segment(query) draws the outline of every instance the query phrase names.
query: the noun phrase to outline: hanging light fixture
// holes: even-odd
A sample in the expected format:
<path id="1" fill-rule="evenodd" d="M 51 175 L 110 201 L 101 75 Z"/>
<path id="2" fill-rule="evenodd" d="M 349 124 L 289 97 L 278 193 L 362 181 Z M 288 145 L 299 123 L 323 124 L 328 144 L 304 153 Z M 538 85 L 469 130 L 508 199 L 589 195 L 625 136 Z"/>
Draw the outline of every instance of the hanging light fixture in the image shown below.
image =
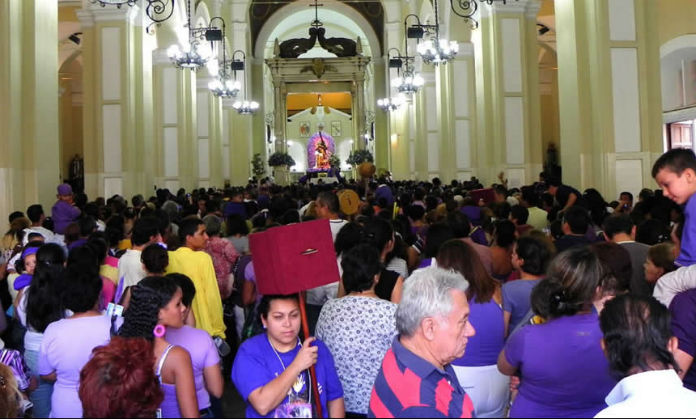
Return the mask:
<path id="1" fill-rule="evenodd" d="M 225 38 L 226 26 L 224 20 L 220 17 L 215 17 L 211 19 L 211 25 L 214 20 L 220 20 L 222 29 L 221 37 L 222 61 L 222 66 L 220 66 L 217 59 L 210 60 L 207 64 L 210 73 L 217 76 L 216 80 L 211 81 L 208 86 L 215 97 L 226 98 L 236 97 L 241 89 L 241 84 L 237 79 L 235 70 L 232 64 L 235 61 L 228 61 L 226 55 L 226 36 Z M 234 74 L 234 78 L 231 77 L 227 67 L 232 68 L 232 73 Z"/>
<path id="2" fill-rule="evenodd" d="M 416 94 L 420 88 L 424 86 L 425 81 L 421 75 L 415 71 L 415 56 L 408 55 L 408 39 L 413 37 L 412 29 L 408 27 L 408 19 L 413 16 L 419 18 L 415 15 L 408 15 L 404 21 L 404 37 L 405 41 L 404 46 L 405 55 L 401 55 L 400 51 L 396 48 L 389 49 L 389 54 L 395 50 L 397 54 L 394 56 L 389 55 L 389 69 L 393 68 L 397 69 L 397 77 L 392 80 L 392 87 L 396 88 L 400 93 L 409 94 Z"/>
<path id="3" fill-rule="evenodd" d="M 243 50 L 238 50 L 233 53 L 233 55 L 231 64 L 233 72 L 235 72 L 235 81 L 236 79 L 236 71 L 244 71 L 244 80 L 245 84 L 244 95 L 244 100 L 238 100 L 231 106 L 241 115 L 253 115 L 259 110 L 260 106 L 258 102 L 247 99 L 248 89 L 248 83 L 246 67 L 246 55 Z M 243 55 L 241 60 L 234 59 L 237 54 Z"/>
<path id="4" fill-rule="evenodd" d="M 437 66 L 441 64 L 446 64 L 458 54 L 459 50 L 459 44 L 455 41 L 449 41 L 440 37 L 439 13 L 438 0 L 432 0 L 434 11 L 435 24 L 422 24 L 417 15 L 409 15 L 406 19 L 411 16 L 416 16 L 418 23 L 410 27 L 407 32 L 407 38 L 423 39 L 427 34 L 430 38 L 418 43 L 417 50 L 419 54 L 425 63 Z"/>
<path id="5" fill-rule="evenodd" d="M 147 3 L 145 10 L 146 16 L 155 24 L 159 24 L 169 19 L 173 14 L 175 7 L 175 0 L 142 0 Z M 98 4 L 103 7 L 110 6 L 115 6 L 120 9 L 123 5 L 134 6 L 138 0 L 89 0 L 93 4 Z M 152 25 L 148 26 L 148 34 L 149 30 Z"/>
<path id="6" fill-rule="evenodd" d="M 405 96 L 401 94 L 395 97 L 390 97 L 377 100 L 377 106 L 386 112 L 391 112 L 397 110 L 400 106 L 406 102 Z"/>
<path id="7" fill-rule="evenodd" d="M 181 48 L 176 44 L 172 45 L 167 51 L 168 56 L 174 65 L 180 69 L 189 69 L 192 71 L 197 71 L 207 63 L 211 59 L 212 53 L 213 42 L 222 40 L 222 29 L 210 26 L 206 27 L 193 28 L 191 22 L 191 0 L 187 0 L 187 13 L 188 43 Z M 210 46 L 200 41 L 210 41 Z"/>

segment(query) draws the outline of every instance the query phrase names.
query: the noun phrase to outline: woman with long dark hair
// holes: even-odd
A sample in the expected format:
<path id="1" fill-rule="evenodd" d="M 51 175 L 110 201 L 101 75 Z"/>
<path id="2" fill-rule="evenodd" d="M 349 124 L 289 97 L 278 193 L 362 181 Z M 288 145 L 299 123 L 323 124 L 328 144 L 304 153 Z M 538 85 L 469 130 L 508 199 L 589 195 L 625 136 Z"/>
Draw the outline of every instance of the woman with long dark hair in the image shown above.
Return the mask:
<path id="1" fill-rule="evenodd" d="M 166 327 L 182 328 L 184 324 L 183 316 L 186 308 L 182 303 L 183 292 L 171 278 L 159 277 L 147 277 L 131 288 L 131 297 L 129 306 L 124 315 L 124 323 L 118 333 L 123 338 L 145 338 L 152 343 L 153 357 L 156 361 L 154 367 L 164 393 L 164 400 L 161 406 L 163 418 L 180 417 L 194 418 L 199 417 L 199 412 L 190 354 L 183 348 L 169 344 L 165 339 Z"/>
<path id="2" fill-rule="evenodd" d="M 58 244 L 46 244 L 39 249 L 36 255 L 36 267 L 30 285 L 22 290 L 17 303 L 17 315 L 20 321 L 27 329 L 24 339 L 24 357 L 28 367 L 35 375 L 38 381 L 38 388 L 30 393 L 30 399 L 34 405 L 33 410 L 34 417 L 48 417 L 51 411 L 51 397 L 53 390 L 53 383 L 39 378 L 37 373 L 38 367 L 39 350 L 44 337 L 44 332 L 48 325 L 63 318 L 63 310 L 61 301 L 59 280 L 64 270 L 65 256 L 64 250 Z"/>
<path id="3" fill-rule="evenodd" d="M 509 378 L 497 371 L 497 358 L 504 345 L 505 337 L 501 290 L 500 284 L 488 274 L 476 251 L 468 244 L 458 239 L 446 242 L 440 249 L 437 256 L 437 266 L 446 269 L 451 269 L 463 275 L 470 284 L 466 294 L 470 309 L 469 320 L 476 331 L 475 335 L 469 338 L 464 356 L 451 363 L 461 385 L 472 399 L 477 417 L 502 417 L 509 399 Z"/>
<path id="4" fill-rule="evenodd" d="M 385 265 L 387 255 L 393 250 L 395 241 L 393 225 L 390 222 L 378 217 L 374 217 L 367 222 L 363 229 L 363 243 L 373 246 L 380 254 L 380 262 Z M 397 273 L 386 269 L 381 270 L 380 280 L 375 290 L 378 297 L 397 304 L 400 302 L 404 279 Z"/>

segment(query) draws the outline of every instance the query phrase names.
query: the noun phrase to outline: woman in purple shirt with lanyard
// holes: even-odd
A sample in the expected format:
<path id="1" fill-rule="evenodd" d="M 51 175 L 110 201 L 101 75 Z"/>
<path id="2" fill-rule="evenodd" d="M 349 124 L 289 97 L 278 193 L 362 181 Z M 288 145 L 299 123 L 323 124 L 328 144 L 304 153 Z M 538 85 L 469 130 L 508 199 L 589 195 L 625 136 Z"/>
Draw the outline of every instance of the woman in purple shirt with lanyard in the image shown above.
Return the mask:
<path id="1" fill-rule="evenodd" d="M 589 248 L 574 248 L 559 254 L 549 268 L 547 277 L 541 281 L 532 295 L 533 309 L 535 313 L 547 319 L 547 323 L 526 326 L 512 333 L 498 359 L 498 369 L 505 375 L 520 375 L 519 393 L 513 403 L 509 417 L 593 417 L 606 406 L 605 398 L 617 382 L 610 376 L 608 363 L 600 345 L 602 334 L 599 326 L 598 311 L 595 306 L 602 303 L 609 294 L 615 295 L 617 280 L 612 277 L 596 255 Z M 541 292 L 547 295 L 537 295 Z"/>
<path id="2" fill-rule="evenodd" d="M 458 239 L 446 242 L 439 250 L 436 261 L 438 266 L 444 269 L 452 269 L 463 275 L 470 284 L 467 294 L 470 310 L 469 320 L 476 331 L 475 335 L 469 338 L 465 355 L 451 363 L 460 384 L 473 401 L 476 417 L 503 417 L 510 395 L 509 387 L 510 379 L 499 372 L 496 365 L 498 356 L 504 345 L 505 340 L 501 290 L 500 284 L 489 275 L 475 250 L 468 244 Z"/>

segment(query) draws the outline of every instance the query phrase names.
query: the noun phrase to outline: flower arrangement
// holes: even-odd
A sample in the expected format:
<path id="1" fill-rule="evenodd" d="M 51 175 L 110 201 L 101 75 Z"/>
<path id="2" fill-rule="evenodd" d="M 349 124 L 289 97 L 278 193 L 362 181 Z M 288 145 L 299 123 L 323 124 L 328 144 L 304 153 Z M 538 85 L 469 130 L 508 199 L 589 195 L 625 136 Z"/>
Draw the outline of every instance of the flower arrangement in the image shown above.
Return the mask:
<path id="1" fill-rule="evenodd" d="M 334 154 L 330 157 L 329 162 L 330 166 L 333 168 L 339 168 L 341 164 L 340 159 L 337 155 Z"/>
<path id="2" fill-rule="evenodd" d="M 279 152 L 275 152 L 270 156 L 268 161 L 268 165 L 272 167 L 284 166 L 293 167 L 296 163 L 292 157 L 287 153 Z"/>
<path id="3" fill-rule="evenodd" d="M 357 166 L 361 164 L 366 162 L 373 163 L 374 159 L 372 153 L 367 150 L 353 150 L 350 154 L 346 162 L 347 163 L 353 166 Z"/>
<path id="4" fill-rule="evenodd" d="M 265 163 L 262 158 L 260 153 L 256 153 L 253 158 L 252 161 L 252 172 L 258 179 L 266 173 Z"/>

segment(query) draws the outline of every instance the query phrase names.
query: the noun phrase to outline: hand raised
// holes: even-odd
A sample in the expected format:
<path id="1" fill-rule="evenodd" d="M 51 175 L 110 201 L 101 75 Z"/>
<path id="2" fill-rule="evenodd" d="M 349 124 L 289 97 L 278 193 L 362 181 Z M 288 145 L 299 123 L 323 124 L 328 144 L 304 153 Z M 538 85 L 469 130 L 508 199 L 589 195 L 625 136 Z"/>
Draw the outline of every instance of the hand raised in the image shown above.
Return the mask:
<path id="1" fill-rule="evenodd" d="M 318 357 L 318 346 L 310 346 L 317 338 L 311 337 L 304 341 L 303 345 L 294 360 L 292 364 L 294 366 L 300 371 L 303 371 L 316 364 Z"/>

